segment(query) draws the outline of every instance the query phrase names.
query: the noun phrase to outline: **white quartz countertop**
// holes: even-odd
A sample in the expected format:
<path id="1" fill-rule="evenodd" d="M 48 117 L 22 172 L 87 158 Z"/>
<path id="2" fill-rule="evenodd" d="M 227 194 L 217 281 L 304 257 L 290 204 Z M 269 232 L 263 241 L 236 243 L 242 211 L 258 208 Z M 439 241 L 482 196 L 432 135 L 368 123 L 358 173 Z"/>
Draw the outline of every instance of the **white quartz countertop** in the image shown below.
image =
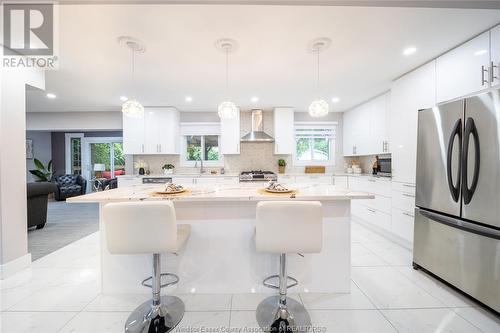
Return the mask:
<path id="1" fill-rule="evenodd" d="M 137 175 L 139 174 L 129 175 L 120 175 L 116 177 L 118 178 L 122 177 L 125 178 L 135 177 L 140 178 L 164 178 L 187 177 L 239 177 L 239 173 L 227 173 L 223 174 L 217 173 L 218 174 L 204 173 L 203 174 L 197 173 L 175 173 L 173 174 L 166 174 L 168 175 L 163 174 Z"/>
<path id="2" fill-rule="evenodd" d="M 340 200 L 363 199 L 373 199 L 374 196 L 366 192 L 351 191 L 345 188 L 324 184 L 289 184 L 289 188 L 297 190 L 296 195 L 288 195 L 280 194 L 274 195 L 266 194 L 262 194 L 258 191 L 263 188 L 264 184 L 260 183 L 241 184 L 235 185 L 224 184 L 218 185 L 200 185 L 189 187 L 189 192 L 185 194 L 175 195 L 155 195 L 155 192 L 163 189 L 165 185 L 140 185 L 125 187 L 68 198 L 66 202 L 97 202 L 120 201 L 161 200 L 188 201 L 253 201 L 276 200 L 316 200 L 321 201 Z"/>

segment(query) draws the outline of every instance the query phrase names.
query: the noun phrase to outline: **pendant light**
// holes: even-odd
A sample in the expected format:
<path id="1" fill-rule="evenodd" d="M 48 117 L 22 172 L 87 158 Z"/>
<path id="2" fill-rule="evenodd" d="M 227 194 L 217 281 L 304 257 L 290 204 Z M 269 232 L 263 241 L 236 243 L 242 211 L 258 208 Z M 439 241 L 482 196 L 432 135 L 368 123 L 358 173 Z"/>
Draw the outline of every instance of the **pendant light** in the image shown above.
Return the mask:
<path id="1" fill-rule="evenodd" d="M 229 119 L 237 117 L 238 110 L 237 106 L 228 98 L 229 94 L 229 54 L 235 52 L 237 48 L 237 44 L 236 41 L 229 39 L 220 39 L 216 41 L 215 45 L 218 50 L 225 53 L 226 61 L 226 78 L 225 76 L 226 84 L 226 100 L 221 103 L 218 107 L 218 114 L 221 119 Z"/>
<path id="2" fill-rule="evenodd" d="M 317 90 L 318 98 L 312 101 L 308 109 L 310 116 L 315 118 L 322 117 L 326 116 L 329 112 L 329 104 L 323 99 L 319 98 L 320 92 L 320 53 L 329 47 L 331 43 L 331 40 L 327 38 L 320 38 L 313 40 L 310 44 L 310 48 L 313 53 L 315 53 L 316 57 L 317 73 L 316 77 L 317 81 Z"/>
<path id="3" fill-rule="evenodd" d="M 119 37 L 119 43 L 125 46 L 130 49 L 131 53 L 131 81 L 135 91 L 136 88 L 135 81 L 135 52 L 145 52 L 145 48 L 143 44 L 139 41 L 130 37 Z M 122 113 L 126 116 L 132 118 L 142 118 L 144 115 L 144 107 L 133 97 L 128 99 L 123 103 L 122 108 Z"/>

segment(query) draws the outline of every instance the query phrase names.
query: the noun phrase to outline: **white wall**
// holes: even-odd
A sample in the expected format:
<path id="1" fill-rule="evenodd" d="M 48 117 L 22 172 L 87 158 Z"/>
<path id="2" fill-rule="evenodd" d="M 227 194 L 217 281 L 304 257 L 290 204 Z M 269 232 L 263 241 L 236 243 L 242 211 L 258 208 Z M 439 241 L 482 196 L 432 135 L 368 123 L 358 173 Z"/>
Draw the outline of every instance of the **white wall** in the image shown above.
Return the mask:
<path id="1" fill-rule="evenodd" d="M 26 171 L 25 141 L 26 137 L 26 84 L 44 89 L 44 72 L 24 70 L 1 70 L 0 75 L 0 168 L 0 234 L 1 238 L 0 247 L 0 279 L 5 278 L 30 265 L 31 258 L 27 251 L 27 224 Z"/>
<path id="2" fill-rule="evenodd" d="M 122 112 L 112 112 L 101 112 L 29 112 L 26 116 L 26 126 L 27 130 L 56 131 L 83 131 L 106 130 L 122 130 Z"/>
<path id="3" fill-rule="evenodd" d="M 31 139 L 33 142 L 33 157 L 39 160 L 45 165 L 52 159 L 51 134 L 51 132 L 47 131 L 26 131 L 26 139 Z M 31 159 L 26 159 L 26 173 L 27 181 L 32 183 L 35 179 L 28 170 L 36 169 L 33 158 Z"/>

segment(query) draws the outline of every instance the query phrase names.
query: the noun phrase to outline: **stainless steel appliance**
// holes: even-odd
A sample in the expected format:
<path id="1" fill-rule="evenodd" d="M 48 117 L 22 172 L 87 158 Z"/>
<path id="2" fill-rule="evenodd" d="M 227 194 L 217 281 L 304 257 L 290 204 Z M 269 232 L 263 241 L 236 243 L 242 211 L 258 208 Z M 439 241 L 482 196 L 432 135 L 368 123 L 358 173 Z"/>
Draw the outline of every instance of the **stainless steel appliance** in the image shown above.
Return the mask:
<path id="1" fill-rule="evenodd" d="M 159 184 L 172 183 L 172 178 L 170 177 L 146 177 L 142 178 L 142 183 L 145 184 Z"/>
<path id="2" fill-rule="evenodd" d="M 392 167 L 391 158 L 379 158 L 379 171 L 377 171 L 377 176 L 391 177 L 392 171 Z"/>
<path id="3" fill-rule="evenodd" d="M 421 267 L 442 279 L 496 311 L 500 313 L 500 91 L 494 91 L 432 108 L 418 111 L 418 124 L 416 192 L 416 201 L 414 235 L 414 268 Z"/>
<path id="4" fill-rule="evenodd" d="M 241 142 L 262 142 L 260 143 L 274 142 L 274 138 L 264 132 L 263 115 L 263 111 L 259 109 L 253 109 L 251 112 L 251 131 L 241 138 Z"/>
<path id="5" fill-rule="evenodd" d="M 276 181 L 277 177 L 276 173 L 270 171 L 266 171 L 257 170 L 253 171 L 245 171 L 240 173 L 239 180 L 242 181 Z"/>

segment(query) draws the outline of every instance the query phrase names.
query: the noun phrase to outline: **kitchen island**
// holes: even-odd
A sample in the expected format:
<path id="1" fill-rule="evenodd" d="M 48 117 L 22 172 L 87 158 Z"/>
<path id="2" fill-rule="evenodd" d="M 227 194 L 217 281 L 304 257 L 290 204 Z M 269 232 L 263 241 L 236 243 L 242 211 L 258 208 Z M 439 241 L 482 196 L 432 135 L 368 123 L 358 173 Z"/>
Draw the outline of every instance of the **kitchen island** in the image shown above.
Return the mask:
<path id="1" fill-rule="evenodd" d="M 191 224 L 191 235 L 184 249 L 177 254 L 163 254 L 162 259 L 163 271 L 178 274 L 181 280 L 177 285 L 169 287 L 180 293 L 239 293 L 274 292 L 262 285 L 262 280 L 269 275 L 277 274 L 279 256 L 256 252 L 254 234 L 256 203 L 265 200 L 313 200 L 322 202 L 324 219 L 322 252 L 315 254 L 290 254 L 288 258 L 288 274 L 298 279 L 299 284 L 294 291 L 313 292 L 350 292 L 350 237 L 350 200 L 374 198 L 369 193 L 354 192 L 331 185 L 319 184 L 289 184 L 290 188 L 296 189 L 296 193 L 271 195 L 261 192 L 265 183 L 241 183 L 237 185 L 196 186 L 188 189 L 186 193 L 175 195 L 159 195 L 154 192 L 163 189 L 163 185 L 142 185 L 125 187 L 66 199 L 72 203 L 99 203 L 102 286 L 102 293 L 133 293 L 146 291 L 139 282 L 151 275 L 151 255 L 111 255 L 107 250 L 105 232 L 102 217 L 102 206 L 110 202 L 157 200 L 173 200 L 178 223 Z"/>

